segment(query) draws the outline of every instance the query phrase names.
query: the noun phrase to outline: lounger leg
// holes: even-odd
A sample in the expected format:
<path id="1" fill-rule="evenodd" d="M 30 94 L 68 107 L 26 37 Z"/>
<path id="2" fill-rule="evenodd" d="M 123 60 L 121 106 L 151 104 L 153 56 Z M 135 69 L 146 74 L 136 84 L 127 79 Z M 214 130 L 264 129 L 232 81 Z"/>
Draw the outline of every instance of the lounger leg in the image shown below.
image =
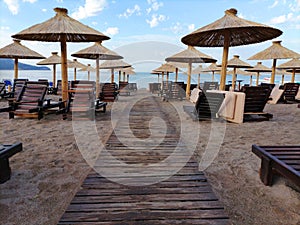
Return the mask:
<path id="1" fill-rule="evenodd" d="M 13 112 L 9 112 L 9 119 L 13 119 L 14 117 L 14 113 Z"/>
<path id="2" fill-rule="evenodd" d="M 10 179 L 11 174 L 11 170 L 9 166 L 9 162 L 8 158 L 2 158 L 4 159 L 0 159 L 0 184 L 5 182 Z"/>
<path id="3" fill-rule="evenodd" d="M 268 186 L 271 186 L 272 184 L 273 175 L 272 171 L 271 160 L 269 158 L 263 157 L 262 156 L 261 167 L 260 174 L 260 178 L 263 183 Z"/>

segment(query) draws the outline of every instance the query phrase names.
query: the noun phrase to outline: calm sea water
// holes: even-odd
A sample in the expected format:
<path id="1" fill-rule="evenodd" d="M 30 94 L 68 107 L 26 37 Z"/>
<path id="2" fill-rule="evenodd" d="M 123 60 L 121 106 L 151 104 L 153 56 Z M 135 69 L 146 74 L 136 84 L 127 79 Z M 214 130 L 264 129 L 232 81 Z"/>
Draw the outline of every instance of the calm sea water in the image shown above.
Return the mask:
<path id="1" fill-rule="evenodd" d="M 136 74 L 129 77 L 129 82 L 134 82 L 138 84 L 138 88 L 148 88 L 148 83 L 154 82 L 158 82 L 158 76 L 145 72 L 137 72 Z M 19 70 L 19 78 L 27 78 L 30 80 L 47 79 L 50 81 L 52 81 L 53 72 L 49 70 L 50 71 L 41 71 L 33 70 L 35 71 L 23 70 Z M 0 70 L 0 81 L 6 79 L 13 80 L 14 72 L 13 70 Z M 111 76 L 109 71 L 100 71 L 100 82 L 110 82 L 110 76 Z M 250 76 L 237 75 L 237 80 L 243 80 L 242 84 L 250 84 Z M 212 81 L 212 74 L 201 74 L 200 79 L 201 84 L 205 81 Z M 87 72 L 77 71 L 77 80 L 87 80 Z M 184 81 L 186 84 L 187 75 L 179 72 L 178 81 Z M 70 70 L 68 72 L 68 79 L 73 81 L 74 77 L 74 71 Z M 265 78 L 269 78 L 271 75 L 265 75 L 261 74 L 259 82 L 266 82 Z M 198 75 L 192 75 L 192 83 L 198 83 Z M 281 83 L 281 76 L 277 75 L 275 82 L 277 84 Z M 291 79 L 291 75 L 285 75 L 285 82 L 289 82 Z M 169 80 L 175 80 L 175 73 L 169 75 Z M 232 75 L 227 75 L 226 83 L 232 80 Z M 95 80 L 95 74 L 94 72 L 90 74 L 91 80 Z M 216 74 L 215 77 L 215 81 L 220 81 L 220 75 Z M 57 75 L 57 80 L 61 79 L 61 74 L 58 70 Z M 119 74 L 115 73 L 115 81 L 118 82 L 118 75 Z M 296 76 L 296 82 L 300 82 L 300 76 Z M 255 84 L 256 76 L 253 76 L 253 84 Z M 161 75 L 159 80 L 161 81 Z M 122 77 L 123 80 L 123 74 Z"/>

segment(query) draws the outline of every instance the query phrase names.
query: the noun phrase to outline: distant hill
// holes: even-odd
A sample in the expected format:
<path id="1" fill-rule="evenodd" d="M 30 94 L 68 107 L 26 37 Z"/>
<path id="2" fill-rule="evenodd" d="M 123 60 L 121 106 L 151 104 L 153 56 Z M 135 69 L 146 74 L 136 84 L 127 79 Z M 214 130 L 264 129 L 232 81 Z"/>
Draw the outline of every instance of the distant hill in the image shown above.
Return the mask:
<path id="1" fill-rule="evenodd" d="M 12 59 L 8 59 L 0 58 L 0 70 L 14 70 L 14 60 Z M 51 69 L 45 66 L 35 66 L 18 62 L 18 69 L 21 70 L 49 70 Z"/>

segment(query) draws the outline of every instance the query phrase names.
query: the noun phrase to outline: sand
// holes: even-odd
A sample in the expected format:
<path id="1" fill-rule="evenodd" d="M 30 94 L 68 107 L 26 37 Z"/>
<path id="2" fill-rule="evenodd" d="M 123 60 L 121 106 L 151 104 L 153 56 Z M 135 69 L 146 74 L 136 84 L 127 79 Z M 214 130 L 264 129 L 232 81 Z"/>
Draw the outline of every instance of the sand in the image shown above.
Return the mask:
<path id="1" fill-rule="evenodd" d="M 10 163 L 12 170 L 12 178 L 7 182 L 0 185 L 0 224 L 10 225 L 14 224 L 47 225 L 53 225 L 57 223 L 88 173 L 90 168 L 82 156 L 76 144 L 72 126 L 72 120 L 62 120 L 62 115 L 48 114 L 41 120 L 16 118 L 9 120 L 7 113 L 0 113 L 1 126 L 0 137 L 0 143 L 12 143 L 19 141 L 23 143 L 23 151 L 10 158 Z M 279 104 L 275 105 L 267 105 L 265 111 L 273 114 L 274 118 L 270 121 L 237 124 L 220 122 L 215 126 L 222 126 L 224 138 L 219 149 L 218 154 L 212 164 L 204 171 L 216 194 L 224 204 L 226 211 L 229 215 L 233 224 L 254 224 L 261 225 L 265 224 L 292 225 L 300 224 L 300 193 L 286 183 L 285 179 L 277 177 L 272 187 L 263 186 L 259 178 L 260 159 L 251 152 L 251 144 L 266 145 L 299 145 L 300 110 L 296 104 L 287 105 Z M 101 113 L 97 115 L 96 120 L 97 131 L 103 143 L 107 140 L 112 130 L 110 118 L 111 104 L 109 104 L 108 110 L 105 114 Z M 208 122 L 200 122 L 201 126 L 196 151 L 200 159 L 207 146 L 209 135 L 207 131 L 212 125 Z M 180 117 L 185 125 L 190 127 L 191 136 L 198 121 L 194 121 L 186 114 L 182 114 Z M 126 103 L 126 98 L 134 98 L 123 96 L 118 101 Z M 0 108 L 7 104 L 5 100 L 0 100 Z M 178 102 L 180 108 L 188 102 Z"/>

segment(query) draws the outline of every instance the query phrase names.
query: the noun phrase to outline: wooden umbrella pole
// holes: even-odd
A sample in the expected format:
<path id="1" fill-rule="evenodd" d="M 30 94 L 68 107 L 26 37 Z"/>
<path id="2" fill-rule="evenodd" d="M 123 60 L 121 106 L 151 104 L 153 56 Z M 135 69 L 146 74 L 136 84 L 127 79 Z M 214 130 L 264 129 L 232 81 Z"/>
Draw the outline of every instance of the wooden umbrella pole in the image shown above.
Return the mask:
<path id="1" fill-rule="evenodd" d="M 256 85 L 257 87 L 259 84 L 259 74 L 260 76 L 259 72 L 257 72 Z"/>
<path id="2" fill-rule="evenodd" d="M 100 91 L 100 77 L 99 62 L 99 55 L 96 60 L 96 97 L 98 98 Z"/>
<path id="3" fill-rule="evenodd" d="M 189 100 L 190 92 L 191 78 L 192 63 L 190 61 L 188 64 L 188 76 L 186 90 L 186 99 Z"/>
<path id="4" fill-rule="evenodd" d="M 284 74 L 282 74 L 281 84 L 284 84 Z"/>
<path id="5" fill-rule="evenodd" d="M 63 35 L 61 39 L 61 61 L 62 85 L 62 101 L 66 102 L 65 103 L 66 105 L 68 98 L 68 82 L 67 65 L 67 48 L 66 39 L 66 35 Z"/>
<path id="6" fill-rule="evenodd" d="M 18 79 L 18 58 L 15 58 L 14 65 L 14 79 Z"/>
<path id="7" fill-rule="evenodd" d="M 200 89 L 200 72 L 198 75 L 198 84 L 197 88 Z"/>
<path id="8" fill-rule="evenodd" d="M 57 87 L 56 86 L 56 64 L 53 64 L 53 88 Z"/>
<path id="9" fill-rule="evenodd" d="M 236 83 L 236 68 L 235 66 L 233 70 L 232 81 L 232 91 L 236 90 L 235 89 Z"/>
<path id="10" fill-rule="evenodd" d="M 77 77 L 77 73 L 76 75 L 77 71 L 75 66 L 74 68 L 74 81 L 76 81 Z"/>
<path id="11" fill-rule="evenodd" d="M 123 72 L 123 80 L 125 83 L 126 79 L 126 74 L 127 73 Z"/>
<path id="12" fill-rule="evenodd" d="M 90 79 L 90 71 L 88 71 L 88 82 Z"/>
<path id="13" fill-rule="evenodd" d="M 215 80 L 214 75 L 214 71 L 212 71 L 212 81 L 214 81 Z"/>
<path id="14" fill-rule="evenodd" d="M 291 83 L 295 83 L 295 69 L 296 71 L 295 67 L 292 72 L 292 76 Z"/>
<path id="15" fill-rule="evenodd" d="M 175 78 L 175 82 L 179 81 L 178 80 L 178 68 L 176 67 L 175 71 L 176 73 Z"/>
<path id="16" fill-rule="evenodd" d="M 224 45 L 223 49 L 222 66 L 221 74 L 220 85 L 220 90 L 225 90 L 226 74 L 227 67 L 228 55 L 230 40 L 230 36 L 229 31 L 224 31 Z"/>
<path id="17" fill-rule="evenodd" d="M 127 74 L 127 81 L 129 84 L 129 74 Z"/>
<path id="18" fill-rule="evenodd" d="M 114 83 L 114 69 L 112 67 L 111 72 L 111 83 Z"/>
<path id="19" fill-rule="evenodd" d="M 276 67 L 276 61 L 278 60 L 274 59 L 273 60 L 272 71 L 270 83 L 273 84 L 275 83 L 275 79 Z"/>
<path id="20" fill-rule="evenodd" d="M 252 86 L 253 77 L 254 76 L 250 75 L 250 82 L 249 86 Z"/>

